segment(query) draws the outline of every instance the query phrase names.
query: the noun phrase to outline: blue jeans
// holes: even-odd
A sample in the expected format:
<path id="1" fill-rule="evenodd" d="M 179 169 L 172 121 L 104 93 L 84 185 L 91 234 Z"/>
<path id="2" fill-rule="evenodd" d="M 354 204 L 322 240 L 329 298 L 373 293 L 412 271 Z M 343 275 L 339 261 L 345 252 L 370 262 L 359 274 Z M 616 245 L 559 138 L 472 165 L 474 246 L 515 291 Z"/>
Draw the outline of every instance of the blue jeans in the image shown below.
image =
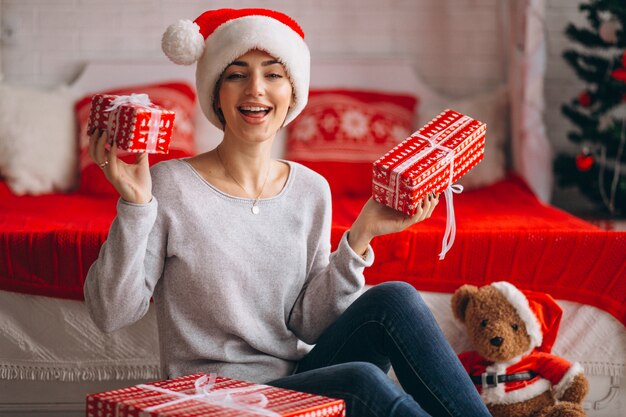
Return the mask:
<path id="1" fill-rule="evenodd" d="M 388 282 L 371 288 L 355 301 L 321 336 L 312 351 L 300 361 L 295 374 L 267 383 L 274 386 L 342 399 L 346 402 L 348 417 L 456 416 L 471 417 L 490 416 L 471 381 L 419 293 L 411 285 L 401 282 Z M 393 382 L 386 374 L 392 365 L 402 388 Z"/>

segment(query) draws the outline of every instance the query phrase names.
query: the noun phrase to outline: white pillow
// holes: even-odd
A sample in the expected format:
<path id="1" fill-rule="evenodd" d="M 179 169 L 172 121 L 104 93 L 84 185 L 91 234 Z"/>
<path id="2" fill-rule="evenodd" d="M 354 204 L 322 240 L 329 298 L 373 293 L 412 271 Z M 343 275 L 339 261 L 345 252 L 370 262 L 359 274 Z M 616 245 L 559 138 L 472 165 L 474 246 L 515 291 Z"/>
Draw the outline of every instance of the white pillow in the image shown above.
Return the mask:
<path id="1" fill-rule="evenodd" d="M 74 101 L 70 94 L 61 89 L 46 91 L 0 84 L 0 177 L 4 178 L 14 194 L 38 194 L 67 191 L 73 187 L 77 178 L 77 145 L 74 109 Z"/>
<path id="2" fill-rule="evenodd" d="M 450 108 L 487 124 L 485 151 L 484 159 L 475 167 L 457 182 L 467 189 L 473 189 L 490 185 L 504 178 L 506 173 L 506 149 L 510 136 L 510 118 L 509 91 L 506 86 L 502 86 L 492 91 L 461 99 L 449 99 L 439 96 L 427 97 L 420 106 L 418 121 L 418 125 L 422 126 L 446 108 Z"/>

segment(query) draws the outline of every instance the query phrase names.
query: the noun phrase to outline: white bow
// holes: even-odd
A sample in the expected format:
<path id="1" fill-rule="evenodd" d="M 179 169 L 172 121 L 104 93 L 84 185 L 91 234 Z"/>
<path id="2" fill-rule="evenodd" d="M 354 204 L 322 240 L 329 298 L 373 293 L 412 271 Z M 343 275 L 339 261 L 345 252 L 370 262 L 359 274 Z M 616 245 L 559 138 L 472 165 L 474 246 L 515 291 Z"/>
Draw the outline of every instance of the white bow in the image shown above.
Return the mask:
<path id="1" fill-rule="evenodd" d="M 123 96 L 119 96 L 114 99 L 106 110 L 107 111 L 112 111 L 124 104 L 133 104 L 144 107 L 151 107 L 152 104 L 147 94 L 136 94 L 132 93 L 134 94 Z"/>
<path id="2" fill-rule="evenodd" d="M 196 380 L 194 385 L 195 393 L 191 395 L 151 385 L 140 384 L 138 387 L 177 397 L 179 398 L 161 404 L 145 408 L 145 411 L 151 412 L 161 408 L 169 407 L 176 404 L 192 400 L 204 402 L 208 404 L 221 406 L 239 411 L 252 413 L 269 417 L 280 417 L 280 414 L 265 408 L 269 401 L 265 395 L 259 392 L 250 392 L 267 386 L 255 385 L 247 387 L 215 390 L 217 391 L 212 391 L 216 381 L 216 374 L 212 373 L 201 377 Z"/>

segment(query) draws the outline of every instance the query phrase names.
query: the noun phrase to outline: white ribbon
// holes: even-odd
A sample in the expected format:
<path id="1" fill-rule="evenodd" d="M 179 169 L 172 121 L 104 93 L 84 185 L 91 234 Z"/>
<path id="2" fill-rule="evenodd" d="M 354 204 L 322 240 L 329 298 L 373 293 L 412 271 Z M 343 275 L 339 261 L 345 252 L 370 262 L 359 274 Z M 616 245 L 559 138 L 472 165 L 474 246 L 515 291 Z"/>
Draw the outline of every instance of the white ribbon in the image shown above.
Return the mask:
<path id="1" fill-rule="evenodd" d="M 442 146 L 436 143 L 431 139 L 418 135 L 420 136 L 428 141 L 432 148 L 434 148 L 446 151 L 447 153 L 443 160 L 445 162 L 447 161 L 449 165 L 449 171 L 448 186 L 443 192 L 446 199 L 447 218 L 446 223 L 446 228 L 442 242 L 442 248 L 439 256 L 439 260 L 443 260 L 448 251 L 450 250 L 454 242 L 456 233 L 456 227 L 455 214 L 453 204 L 453 195 L 461 193 L 463 190 L 463 185 L 454 185 L 452 184 L 454 172 L 454 157 L 455 153 L 453 149 Z"/>
<path id="2" fill-rule="evenodd" d="M 269 401 L 265 395 L 259 392 L 251 392 L 265 386 L 253 385 L 248 387 L 223 389 L 212 391 L 216 382 L 216 374 L 203 375 L 194 382 L 195 394 L 188 394 L 167 389 L 151 385 L 142 384 L 137 386 L 139 388 L 159 392 L 177 397 L 179 398 L 157 405 L 145 408 L 145 411 L 150 412 L 184 402 L 194 400 L 209 404 L 264 416 L 275 417 L 280 417 L 280 414 L 265 408 Z"/>
<path id="3" fill-rule="evenodd" d="M 132 95 L 118 96 L 111 102 L 109 107 L 105 111 L 109 112 L 114 110 L 122 105 L 127 104 L 132 104 L 147 108 L 151 108 L 152 104 L 147 94 L 130 94 Z"/>
<path id="4" fill-rule="evenodd" d="M 427 141 L 431 145 L 421 151 L 413 155 L 394 168 L 392 170 L 390 174 L 390 184 L 395 190 L 395 197 L 394 206 L 398 208 L 400 194 L 399 192 L 400 182 L 399 180 L 402 173 L 403 172 L 416 162 L 420 160 L 435 149 L 439 149 L 447 153 L 443 160 L 444 162 L 448 161 L 451 166 L 450 175 L 450 183 L 452 179 L 454 166 L 454 150 L 443 146 L 435 142 L 435 138 L 428 138 L 420 134 L 416 134 L 413 136 Z"/>
<path id="5" fill-rule="evenodd" d="M 414 136 L 427 141 L 430 146 L 409 158 L 405 161 L 393 169 L 391 173 L 391 179 L 395 186 L 395 205 L 398 206 L 399 190 L 399 178 L 400 174 L 417 161 L 423 158 L 434 149 L 438 149 L 446 152 L 446 156 L 441 160 L 449 165 L 449 170 L 448 187 L 443 191 L 446 198 L 447 215 L 446 228 L 442 242 L 442 249 L 439 255 L 439 260 L 443 260 L 446 254 L 451 248 L 455 240 L 456 228 L 455 217 L 453 203 L 453 193 L 460 194 L 463 190 L 463 186 L 452 184 L 454 173 L 454 159 L 455 153 L 453 149 L 438 144 L 435 140 L 442 132 L 440 132 L 431 138 L 426 137 L 420 134 L 415 134 Z M 460 119 L 460 126 L 457 130 L 465 126 L 466 119 Z"/>
<path id="6" fill-rule="evenodd" d="M 451 248 L 455 240 L 456 226 L 453 202 L 453 193 L 460 194 L 463 190 L 463 186 L 459 184 L 450 185 L 443 191 L 446 199 L 447 217 L 446 229 L 442 243 L 442 249 L 439 255 L 439 260 L 443 260 L 446 254 Z"/>
<path id="7" fill-rule="evenodd" d="M 133 94 L 129 95 L 116 97 L 105 110 L 105 112 L 109 112 L 109 126 L 113 115 L 113 111 L 119 107 L 126 104 L 131 104 L 151 110 L 151 115 L 147 125 L 148 127 L 146 151 L 150 153 L 155 151 L 158 143 L 158 138 L 162 111 L 152 104 L 147 94 Z M 116 126 L 115 130 L 111 136 L 115 138 L 120 127 L 119 120 L 119 111 L 116 115 Z"/>

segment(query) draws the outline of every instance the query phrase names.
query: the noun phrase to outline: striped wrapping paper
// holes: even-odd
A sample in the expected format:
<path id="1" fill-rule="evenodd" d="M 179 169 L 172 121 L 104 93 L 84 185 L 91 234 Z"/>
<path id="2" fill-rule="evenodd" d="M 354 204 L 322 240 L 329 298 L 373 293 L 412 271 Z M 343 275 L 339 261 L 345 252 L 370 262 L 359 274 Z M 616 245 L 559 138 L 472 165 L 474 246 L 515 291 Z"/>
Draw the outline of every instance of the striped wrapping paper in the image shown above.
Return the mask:
<path id="1" fill-rule="evenodd" d="M 474 167 L 483 159 L 486 128 L 486 124 L 455 111 L 448 109 L 441 113 L 427 124 L 373 163 L 373 180 L 372 195 L 375 200 L 410 216 L 414 215 L 422 199 L 430 192 L 438 194 L 445 190 Z"/>
<path id="2" fill-rule="evenodd" d="M 345 417 L 345 402 L 341 400 L 222 377 L 212 374 L 197 373 L 192 375 L 95 394 L 87 395 L 86 417 L 191 417 L 210 416 L 214 417 L 257 416 L 282 417 Z"/>
<path id="3" fill-rule="evenodd" d="M 107 130 L 110 143 L 117 142 L 118 149 L 135 153 L 140 152 L 164 154 L 168 153 L 174 124 L 175 112 L 167 110 L 150 103 L 146 94 L 139 94 L 128 96 L 121 96 L 101 94 L 97 94 L 92 97 L 92 103 L 87 128 L 88 132 L 93 128 Z M 114 110 L 109 110 L 116 100 L 134 97 L 145 96 L 146 100 L 145 104 L 130 102 L 119 105 Z"/>

